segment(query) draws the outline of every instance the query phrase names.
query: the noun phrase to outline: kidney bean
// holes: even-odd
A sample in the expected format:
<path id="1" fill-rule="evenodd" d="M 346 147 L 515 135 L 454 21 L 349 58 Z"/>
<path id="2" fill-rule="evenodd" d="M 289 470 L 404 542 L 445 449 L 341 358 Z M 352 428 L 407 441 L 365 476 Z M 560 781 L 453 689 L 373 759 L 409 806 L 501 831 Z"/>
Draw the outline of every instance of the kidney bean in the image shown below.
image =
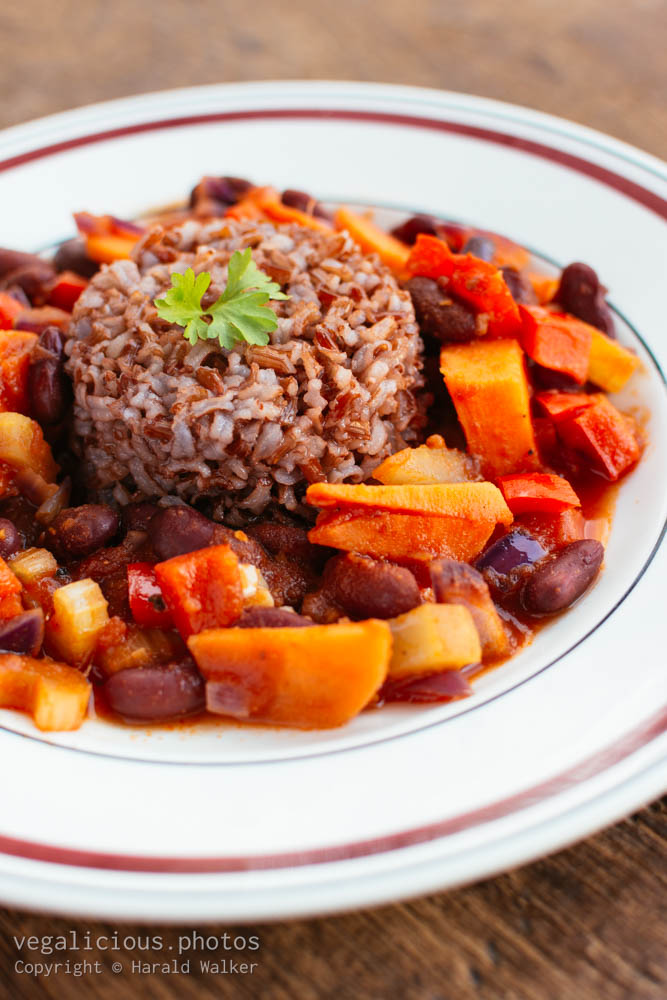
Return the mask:
<path id="1" fill-rule="evenodd" d="M 421 603 L 421 595 L 415 578 L 408 569 L 355 554 L 348 554 L 329 561 L 325 570 L 324 587 L 335 603 L 352 619 L 378 618 L 385 619 L 394 617 L 410 610 Z"/>
<path id="2" fill-rule="evenodd" d="M 33 305 L 40 306 L 44 304 L 48 297 L 48 288 L 55 276 L 55 270 L 52 264 L 37 257 L 34 262 L 19 267 L 7 273 L 2 280 L 2 285 L 19 286 L 25 293 Z"/>
<path id="3" fill-rule="evenodd" d="M 296 189 L 287 189 L 282 193 L 281 200 L 287 206 L 317 217 L 325 218 L 330 220 L 332 217 L 317 200 L 307 193 Z"/>
<path id="4" fill-rule="evenodd" d="M 402 223 L 391 230 L 392 235 L 406 244 L 411 245 L 415 243 L 417 236 L 421 234 L 430 235 L 438 235 L 440 225 L 440 221 L 435 217 L 430 215 L 419 214 L 409 218 Z"/>
<path id="5" fill-rule="evenodd" d="M 606 289 L 601 284 L 597 274 L 592 268 L 582 262 L 575 262 L 564 268 L 561 274 L 560 282 L 555 298 L 567 312 L 596 327 L 611 337 L 615 336 L 613 317 L 605 299 Z"/>
<path id="6" fill-rule="evenodd" d="M 160 512 L 160 508 L 156 504 L 149 502 L 138 502 L 129 504 L 123 508 L 122 515 L 123 528 L 126 532 L 135 531 L 147 531 L 151 522 L 156 515 Z"/>
<path id="7" fill-rule="evenodd" d="M 201 549 L 213 544 L 219 526 L 194 508 L 182 504 L 161 509 L 148 526 L 149 537 L 157 556 L 160 561 Z"/>
<path id="8" fill-rule="evenodd" d="M 300 561 L 317 569 L 321 569 L 323 562 L 334 553 L 331 549 L 309 543 L 307 529 L 292 524 L 268 521 L 263 521 L 248 527 L 247 533 L 263 545 L 272 555 L 277 556 L 282 554 Z"/>
<path id="9" fill-rule="evenodd" d="M 203 679 L 191 661 L 185 660 L 178 663 L 125 669 L 113 674 L 103 686 L 103 692 L 109 706 L 115 713 L 130 721 L 158 722 L 189 715 L 202 711 L 205 704 L 205 687 Z"/>
<path id="10" fill-rule="evenodd" d="M 253 186 L 251 182 L 246 179 L 228 176 L 219 177 L 205 176 L 200 181 L 193 189 L 190 196 L 190 205 L 195 208 L 205 202 L 215 202 L 222 208 L 237 203 Z"/>
<path id="11" fill-rule="evenodd" d="M 44 613 L 41 607 L 23 612 L 0 624 L 0 650 L 7 652 L 13 652 L 35 656 L 41 648 L 44 637 Z"/>
<path id="12" fill-rule="evenodd" d="M 118 532 L 120 520 L 118 514 L 110 506 L 99 504 L 85 504 L 78 507 L 67 508 L 60 513 L 45 531 L 45 544 L 59 557 L 65 559 L 80 559 L 107 545 Z"/>
<path id="13" fill-rule="evenodd" d="M 85 239 L 77 237 L 61 243 L 53 257 L 53 264 L 58 272 L 67 271 L 72 271 L 86 278 L 92 277 L 99 269 L 99 264 L 87 256 Z"/>
<path id="14" fill-rule="evenodd" d="M 546 555 L 546 551 L 539 542 L 523 531 L 516 530 L 509 532 L 494 543 L 477 559 L 476 566 L 477 570 L 493 569 L 497 574 L 505 575 L 518 566 L 535 563 Z"/>
<path id="15" fill-rule="evenodd" d="M 0 278 L 4 278 L 9 272 L 30 266 L 44 264 L 44 261 L 37 255 L 12 249 L 0 247 Z"/>
<path id="16" fill-rule="evenodd" d="M 586 590 L 597 576 L 601 566 L 604 554 L 604 548 L 598 540 L 584 539 L 569 544 L 556 554 L 543 562 L 526 582 L 521 592 L 521 602 L 526 611 L 535 615 L 548 615 L 555 614 L 571 606 Z"/>
<path id="17" fill-rule="evenodd" d="M 37 354 L 47 353 L 59 359 L 63 357 L 64 353 L 64 336 L 63 332 L 59 327 L 51 325 L 46 327 L 40 334 L 37 343 L 38 349 Z"/>
<path id="18" fill-rule="evenodd" d="M 294 612 L 286 610 L 285 608 L 253 606 L 244 610 L 235 624 L 236 627 L 245 628 L 256 628 L 261 627 L 265 628 L 292 627 L 307 627 L 313 624 L 310 620 Z"/>
<path id="19" fill-rule="evenodd" d="M 462 249 L 462 253 L 469 253 L 483 260 L 488 262 L 492 261 L 495 251 L 495 247 L 493 242 L 490 238 L 480 235 L 474 235 L 469 238 Z"/>
<path id="20" fill-rule="evenodd" d="M 537 298 L 530 284 L 521 274 L 518 270 L 512 267 L 507 266 L 500 268 L 507 286 L 514 299 L 517 303 L 528 304 L 536 304 Z"/>
<path id="21" fill-rule="evenodd" d="M 6 518 L 0 518 L 0 557 L 6 559 L 19 551 L 23 548 L 23 540 L 20 533 L 12 521 Z"/>
<path id="22" fill-rule="evenodd" d="M 475 315 L 463 304 L 453 299 L 449 293 L 440 288 L 436 281 L 425 277 L 413 277 L 405 284 L 412 297 L 416 316 L 422 331 L 444 342 L 451 341 L 465 342 L 473 339 L 476 335 Z"/>
<path id="23" fill-rule="evenodd" d="M 0 517 L 9 519 L 21 535 L 25 547 L 34 546 L 39 533 L 40 527 L 34 520 L 35 506 L 22 496 L 15 496 L 0 500 Z"/>
<path id="24" fill-rule="evenodd" d="M 71 397 L 71 385 L 65 374 L 62 361 L 54 357 L 36 358 L 31 361 L 28 374 L 28 391 L 32 417 L 45 427 L 60 422 L 65 416 Z"/>

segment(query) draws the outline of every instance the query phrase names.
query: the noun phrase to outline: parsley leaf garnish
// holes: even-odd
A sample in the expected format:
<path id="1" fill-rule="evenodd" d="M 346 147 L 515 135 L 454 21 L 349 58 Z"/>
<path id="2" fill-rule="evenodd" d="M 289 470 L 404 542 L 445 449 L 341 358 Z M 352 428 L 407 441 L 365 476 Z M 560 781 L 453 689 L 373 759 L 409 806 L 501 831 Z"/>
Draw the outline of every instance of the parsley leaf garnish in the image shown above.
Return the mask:
<path id="1" fill-rule="evenodd" d="M 236 251 L 229 260 L 227 285 L 218 299 L 209 307 L 204 308 L 201 301 L 211 282 L 210 273 L 202 272 L 196 276 L 190 267 L 183 274 L 175 273 L 171 275 L 172 285 L 163 298 L 154 300 L 160 318 L 183 327 L 186 339 L 194 346 L 198 339 L 217 339 L 223 348 L 230 349 L 238 342 L 260 345 L 268 345 L 270 332 L 278 328 L 275 313 L 265 305 L 270 300 L 284 300 L 290 297 L 280 291 L 280 286 L 258 268 L 252 259 L 250 246 L 244 252 Z"/>

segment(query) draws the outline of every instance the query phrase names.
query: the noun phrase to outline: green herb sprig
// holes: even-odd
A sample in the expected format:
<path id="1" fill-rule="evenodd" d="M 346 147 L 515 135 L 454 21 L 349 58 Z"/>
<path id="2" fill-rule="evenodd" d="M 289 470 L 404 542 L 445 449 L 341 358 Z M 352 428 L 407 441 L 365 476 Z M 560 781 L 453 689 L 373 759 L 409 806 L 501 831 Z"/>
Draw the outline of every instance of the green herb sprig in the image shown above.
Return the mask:
<path id="1" fill-rule="evenodd" d="M 285 300 L 290 297 L 280 291 L 280 286 L 255 265 L 249 247 L 244 251 L 235 251 L 228 264 L 228 280 L 224 291 L 210 307 L 202 308 L 202 299 L 211 282 L 211 275 L 203 270 L 197 277 L 191 267 L 182 274 L 176 272 L 171 275 L 172 285 L 163 298 L 154 300 L 159 317 L 171 323 L 184 327 L 184 335 L 193 347 L 199 340 L 218 340 L 222 348 L 231 349 L 235 343 L 244 342 L 256 345 L 269 344 L 269 333 L 278 328 L 275 313 L 265 305 L 270 300 Z"/>

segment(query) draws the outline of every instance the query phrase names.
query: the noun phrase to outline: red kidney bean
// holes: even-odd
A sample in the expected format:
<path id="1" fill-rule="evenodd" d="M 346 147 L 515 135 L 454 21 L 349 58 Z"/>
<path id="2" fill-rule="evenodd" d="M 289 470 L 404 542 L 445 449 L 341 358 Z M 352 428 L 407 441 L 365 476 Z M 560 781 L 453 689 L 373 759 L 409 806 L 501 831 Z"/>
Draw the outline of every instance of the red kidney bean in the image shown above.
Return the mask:
<path id="1" fill-rule="evenodd" d="M 218 177 L 204 176 L 191 192 L 190 201 L 191 207 L 196 207 L 200 203 L 209 201 L 216 202 L 223 208 L 236 203 L 253 187 L 252 183 L 246 179 L 228 176 Z"/>
<path id="2" fill-rule="evenodd" d="M 147 531 L 152 520 L 160 512 L 160 508 L 155 504 L 147 501 L 129 504 L 123 508 L 122 515 L 123 528 L 126 532 L 133 531 Z"/>
<path id="3" fill-rule="evenodd" d="M 205 687 L 203 679 L 192 662 L 186 660 L 179 663 L 122 670 L 112 675 L 103 686 L 103 693 L 110 708 L 117 714 L 129 721 L 158 722 L 189 715 L 202 711 L 205 704 Z"/>
<path id="4" fill-rule="evenodd" d="M 7 652 L 13 652 L 35 656 L 40 651 L 44 637 L 44 613 L 41 607 L 29 610 L 0 623 L 0 650 Z"/>
<path id="5" fill-rule="evenodd" d="M 37 258 L 35 262 L 24 265 L 9 272 L 5 275 L 2 281 L 2 286 L 18 286 L 23 290 L 33 305 L 40 306 L 48 300 L 49 287 L 55 276 L 55 269 L 51 263 Z"/>
<path id="6" fill-rule="evenodd" d="M 536 304 L 537 298 L 530 284 L 521 274 L 517 269 L 507 266 L 500 268 L 506 284 L 516 302 L 524 304 Z"/>
<path id="7" fill-rule="evenodd" d="M 488 262 L 492 261 L 495 251 L 495 247 L 493 242 L 490 238 L 480 235 L 474 235 L 467 240 L 462 250 L 462 253 L 469 253 L 483 260 Z"/>
<path id="8" fill-rule="evenodd" d="M 72 271 L 86 278 L 92 277 L 99 269 L 100 265 L 87 256 L 85 239 L 77 237 L 60 244 L 53 258 L 53 264 L 58 272 L 67 271 Z"/>
<path id="9" fill-rule="evenodd" d="M 51 325 L 45 328 L 40 334 L 38 340 L 38 348 L 41 350 L 36 353 L 45 352 L 57 358 L 62 358 L 64 351 L 64 336 L 62 331 L 59 327 Z"/>
<path id="10" fill-rule="evenodd" d="M 78 507 L 67 508 L 58 515 L 44 533 L 45 543 L 59 557 L 65 559 L 80 559 L 108 545 L 118 532 L 120 521 L 118 514 L 110 506 L 99 504 L 85 504 Z"/>
<path id="11" fill-rule="evenodd" d="M 9 272 L 22 268 L 37 265 L 43 265 L 45 262 L 37 255 L 7 248 L 0 247 L 0 278 L 4 278 Z"/>
<path id="12" fill-rule="evenodd" d="M 519 530 L 515 530 L 506 534 L 490 546 L 476 561 L 476 568 L 481 571 L 492 568 L 497 574 L 505 575 L 518 566 L 535 563 L 546 555 L 546 551 L 538 541 L 525 532 Z"/>
<path id="13" fill-rule="evenodd" d="M 9 519 L 21 535 L 24 547 L 29 547 L 35 544 L 40 528 L 34 519 L 35 505 L 30 503 L 24 496 L 15 496 L 0 500 L 0 517 Z"/>
<path id="14" fill-rule="evenodd" d="M 415 243 L 417 236 L 421 234 L 430 235 L 438 235 L 440 225 L 440 221 L 435 217 L 430 215 L 419 214 L 409 218 L 402 223 L 391 230 L 392 235 L 406 244 L 411 245 Z"/>
<path id="15" fill-rule="evenodd" d="M 286 523 L 267 521 L 262 521 L 248 527 L 247 534 L 258 541 L 262 545 L 274 556 L 284 555 L 317 569 L 321 569 L 325 560 L 333 555 L 333 551 L 322 546 L 315 545 L 309 542 L 307 530 L 299 526 Z"/>
<path id="16" fill-rule="evenodd" d="M 584 539 L 568 544 L 556 554 L 542 562 L 526 582 L 521 593 L 521 601 L 525 610 L 532 614 L 541 616 L 555 614 L 568 608 L 586 591 L 598 574 L 604 557 L 604 548 L 598 540 Z"/>
<path id="17" fill-rule="evenodd" d="M 6 518 L 0 517 L 0 557 L 6 559 L 19 551 L 23 548 L 23 540 L 20 533 L 12 521 Z"/>
<path id="18" fill-rule="evenodd" d="M 65 374 L 62 361 L 54 357 L 42 358 L 37 357 L 31 361 L 28 374 L 28 391 L 32 417 L 45 427 L 60 422 L 65 416 L 71 397 L 71 385 Z"/>
<path id="19" fill-rule="evenodd" d="M 451 294 L 441 289 L 436 281 L 425 277 L 413 277 L 405 284 L 411 295 L 417 320 L 423 333 L 429 334 L 443 342 L 453 341 L 462 342 L 474 339 L 476 335 L 476 327 L 475 316 L 466 306 L 452 298 Z"/>
<path id="20" fill-rule="evenodd" d="M 329 561 L 325 570 L 324 587 L 331 598 L 349 617 L 359 620 L 369 618 L 391 618 L 408 611 L 421 603 L 421 595 L 415 578 L 408 569 L 355 554 L 348 554 Z"/>
<path id="21" fill-rule="evenodd" d="M 213 544 L 219 526 L 192 507 L 181 505 L 164 508 L 152 519 L 148 527 L 149 537 L 157 556 L 160 561 L 201 549 Z"/>
<path id="22" fill-rule="evenodd" d="M 234 627 L 249 628 L 307 627 L 314 625 L 310 620 L 296 613 L 283 608 L 252 606 L 244 610 Z"/>
<path id="23" fill-rule="evenodd" d="M 606 289 L 602 285 L 596 272 L 585 263 L 575 262 L 564 268 L 561 274 L 560 282 L 555 298 L 566 311 L 601 330 L 611 337 L 615 337 L 614 321 L 610 310 L 605 300 Z"/>
<path id="24" fill-rule="evenodd" d="M 307 193 L 296 189 L 287 189 L 282 193 L 281 200 L 285 205 L 314 216 L 330 220 L 332 217 L 317 200 Z"/>

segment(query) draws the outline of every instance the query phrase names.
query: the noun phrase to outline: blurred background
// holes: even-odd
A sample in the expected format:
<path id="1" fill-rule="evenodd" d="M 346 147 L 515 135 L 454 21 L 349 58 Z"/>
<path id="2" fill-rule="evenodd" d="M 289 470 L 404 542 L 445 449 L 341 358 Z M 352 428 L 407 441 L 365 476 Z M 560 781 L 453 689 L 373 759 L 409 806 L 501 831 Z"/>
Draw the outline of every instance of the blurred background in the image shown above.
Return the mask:
<path id="1" fill-rule="evenodd" d="M 195 84 L 275 78 L 352 79 L 411 84 L 462 91 L 519 103 L 567 117 L 615 135 L 658 155 L 667 156 L 667 115 L 665 57 L 667 34 L 667 1 L 658 0 L 515 0 L 511 3 L 494 0 L 258 0 L 84 0 L 25 0 L 0 4 L 0 127 L 82 104 L 147 91 Z"/>

